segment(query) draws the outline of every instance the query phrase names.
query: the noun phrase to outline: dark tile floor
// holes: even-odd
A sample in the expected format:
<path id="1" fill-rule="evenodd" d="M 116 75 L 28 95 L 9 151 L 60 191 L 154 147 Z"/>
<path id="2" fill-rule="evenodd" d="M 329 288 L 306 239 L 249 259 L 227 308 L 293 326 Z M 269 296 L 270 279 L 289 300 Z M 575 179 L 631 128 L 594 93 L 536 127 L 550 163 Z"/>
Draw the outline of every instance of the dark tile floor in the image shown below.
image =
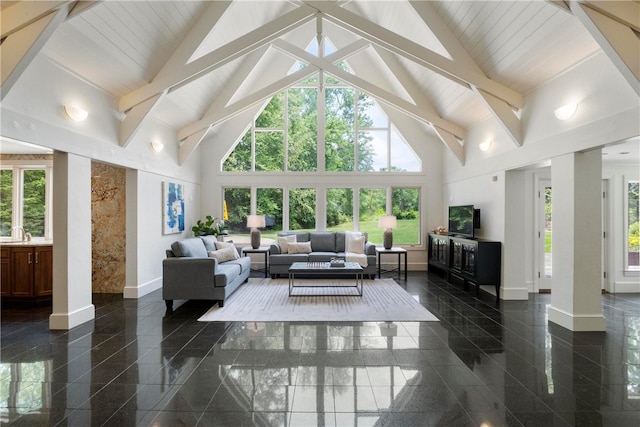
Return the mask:
<path id="1" fill-rule="evenodd" d="M 206 302 L 187 301 L 168 316 L 159 290 L 138 300 L 123 300 L 121 296 L 95 295 L 96 320 L 68 331 L 48 330 L 49 304 L 18 307 L 4 302 L 2 309 L 0 384 L 0 421 L 13 426 L 344 426 L 640 426 L 640 294 L 602 295 L 608 328 L 606 333 L 574 333 L 547 323 L 546 310 L 551 295 L 532 295 L 527 302 L 498 302 L 483 293 L 479 300 L 474 293 L 445 283 L 439 275 L 415 272 L 399 283 L 439 318 L 441 322 L 398 323 L 395 330 L 376 323 L 202 323 L 195 320 L 211 306 Z"/>

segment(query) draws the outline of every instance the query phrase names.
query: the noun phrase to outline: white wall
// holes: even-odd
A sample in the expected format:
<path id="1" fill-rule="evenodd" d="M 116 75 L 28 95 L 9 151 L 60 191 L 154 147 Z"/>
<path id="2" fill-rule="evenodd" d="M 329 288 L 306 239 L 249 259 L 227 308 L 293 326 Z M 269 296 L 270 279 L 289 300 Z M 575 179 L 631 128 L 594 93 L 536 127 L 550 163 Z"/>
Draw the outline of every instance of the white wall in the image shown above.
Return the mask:
<path id="1" fill-rule="evenodd" d="M 154 120 L 147 120 L 136 136 L 126 147 L 119 146 L 120 116 L 117 111 L 117 99 L 58 66 L 43 55 L 38 55 L 4 99 L 1 106 L 0 127 L 3 136 L 91 159 L 127 168 L 127 278 L 124 297 L 138 297 L 160 287 L 162 270 L 161 261 L 170 244 L 182 235 L 163 235 L 161 226 L 162 210 L 162 181 L 184 183 L 187 194 L 185 231 L 182 236 L 189 236 L 191 227 L 200 216 L 200 165 L 199 150 L 195 151 L 182 166 L 178 164 L 178 144 L 176 131 Z M 66 117 L 62 107 L 67 104 L 78 104 L 90 113 L 84 122 L 73 122 Z M 159 154 L 149 148 L 152 140 L 162 141 L 165 149 Z M 89 284 L 69 282 L 71 293 L 74 286 L 82 287 Z M 90 184 L 90 174 L 85 178 Z"/>
<path id="2" fill-rule="evenodd" d="M 444 216 L 448 204 L 472 204 L 482 206 L 482 229 L 478 235 L 485 238 L 503 241 L 505 247 L 509 247 L 505 241 L 505 215 L 514 201 L 505 193 L 503 185 L 493 186 L 490 178 L 497 176 L 499 183 L 504 181 L 506 171 L 533 168 L 540 164 L 545 164 L 550 158 L 573 152 L 586 150 L 628 139 L 640 134 L 640 102 L 623 78 L 603 54 L 598 54 L 525 96 L 525 107 L 522 112 L 522 121 L 524 128 L 524 140 L 521 148 L 511 141 L 492 117 L 468 130 L 465 146 L 466 161 L 464 167 L 450 152 L 444 151 L 444 203 L 442 207 Z M 508 267 L 526 269 L 522 284 L 509 284 L 520 289 L 531 289 L 532 279 L 533 251 L 532 232 L 522 243 L 526 249 L 524 265 Z M 578 110 L 572 119 L 562 122 L 553 117 L 553 110 L 571 99 L 579 100 Z M 525 198 L 525 202 L 532 200 L 534 176 L 529 175 L 522 183 L 524 191 L 531 192 L 531 197 Z M 479 151 L 478 144 L 487 139 L 494 140 L 491 149 L 487 152 Z M 532 216 L 524 219 L 524 227 L 533 227 Z M 627 274 L 621 281 L 630 280 Z M 505 273 L 503 264 L 503 281 Z"/>

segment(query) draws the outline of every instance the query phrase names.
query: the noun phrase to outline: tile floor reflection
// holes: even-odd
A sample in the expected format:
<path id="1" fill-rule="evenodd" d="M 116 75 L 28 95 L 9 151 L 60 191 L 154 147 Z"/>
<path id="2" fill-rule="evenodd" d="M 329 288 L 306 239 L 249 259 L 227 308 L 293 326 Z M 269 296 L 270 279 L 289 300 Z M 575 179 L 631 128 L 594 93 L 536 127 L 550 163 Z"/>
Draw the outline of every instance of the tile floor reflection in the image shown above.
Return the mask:
<path id="1" fill-rule="evenodd" d="M 208 302 L 188 301 L 167 316 L 159 290 L 138 300 L 123 300 L 121 296 L 95 295 L 96 320 L 68 331 L 49 331 L 50 305 L 28 305 L 2 304 L 0 387 L 0 422 L 13 426 L 291 426 L 640 426 L 640 294 L 602 295 L 607 325 L 607 333 L 574 333 L 547 323 L 546 309 L 550 295 L 532 295 L 529 301 L 499 302 L 487 294 L 475 299 L 474 293 L 446 283 L 439 275 L 415 272 L 399 283 L 442 321 L 438 322 L 375 323 L 341 322 L 293 323 L 280 322 L 202 323 L 195 320 L 211 306 Z"/>

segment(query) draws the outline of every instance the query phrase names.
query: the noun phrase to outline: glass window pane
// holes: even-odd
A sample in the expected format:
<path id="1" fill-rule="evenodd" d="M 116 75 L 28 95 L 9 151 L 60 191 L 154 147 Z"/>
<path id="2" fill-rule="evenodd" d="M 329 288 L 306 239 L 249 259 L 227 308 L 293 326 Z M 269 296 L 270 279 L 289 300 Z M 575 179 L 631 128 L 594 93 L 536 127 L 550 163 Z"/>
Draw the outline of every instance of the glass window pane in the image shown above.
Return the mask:
<path id="1" fill-rule="evenodd" d="M 315 219 L 316 215 L 316 190 L 313 188 L 294 188 L 289 190 L 289 230 L 306 230 L 313 231 L 316 227 Z"/>
<path id="2" fill-rule="evenodd" d="M 326 192 L 327 205 L 326 206 L 327 229 L 331 231 L 344 231 L 353 230 L 353 189 L 349 188 L 329 188 Z"/>
<path id="3" fill-rule="evenodd" d="M 377 172 L 388 171 L 388 155 L 387 136 L 388 134 L 386 130 L 378 130 L 374 131 L 363 131 L 358 133 L 358 171 L 373 171 Z"/>
<path id="4" fill-rule="evenodd" d="M 391 167 L 392 171 L 397 171 L 420 172 L 422 169 L 421 159 L 416 155 L 412 148 L 402 137 L 394 126 L 391 126 L 390 135 Z"/>
<path id="5" fill-rule="evenodd" d="M 251 139 L 252 131 L 250 129 L 237 144 L 229 156 L 224 161 L 222 170 L 229 172 L 237 172 L 242 171 L 247 172 L 251 171 Z"/>
<path id="6" fill-rule="evenodd" d="M 226 207 L 228 218 L 225 222 L 229 229 L 229 233 L 234 234 L 247 234 L 248 232 L 246 225 L 246 217 L 250 214 L 251 202 L 251 193 L 249 188 L 224 188 L 223 191 L 224 203 Z"/>
<path id="7" fill-rule="evenodd" d="M 359 215 L 359 231 L 368 232 L 368 241 L 381 244 L 382 242 L 383 229 L 378 228 L 377 224 L 379 216 L 384 216 L 386 211 L 386 189 L 382 188 L 361 188 L 359 192 L 359 204 L 360 208 Z"/>
<path id="8" fill-rule="evenodd" d="M 299 88 L 288 90 L 288 170 L 291 171 L 317 171 L 317 88 Z"/>
<path id="9" fill-rule="evenodd" d="M 627 236 L 628 268 L 631 270 L 640 270 L 640 198 L 639 193 L 640 181 L 628 181 L 628 227 Z"/>
<path id="10" fill-rule="evenodd" d="M 262 231 L 262 235 L 269 238 L 276 239 L 277 237 L 277 232 L 283 230 L 283 190 L 280 188 L 257 188 L 256 196 L 257 198 L 257 213 L 265 216 L 265 227 Z"/>
<path id="11" fill-rule="evenodd" d="M 284 132 L 280 131 L 263 131 L 261 132 L 255 131 L 255 171 L 284 171 Z"/>
<path id="12" fill-rule="evenodd" d="M 388 118 L 382 111 L 372 97 L 360 92 L 358 95 L 358 124 L 359 128 L 388 128 Z"/>
<path id="13" fill-rule="evenodd" d="M 283 91 L 272 98 L 270 102 L 256 119 L 255 124 L 255 128 L 275 128 L 284 129 L 284 93 Z"/>
<path id="14" fill-rule="evenodd" d="M 355 166 L 355 158 L 354 103 L 354 90 L 343 88 L 326 88 L 325 93 L 325 167 L 327 171 L 353 171 Z"/>
<path id="15" fill-rule="evenodd" d="M 44 237 L 45 233 L 45 189 L 46 187 L 45 170 L 41 169 L 37 170 L 25 170 L 23 176 L 24 183 L 23 186 L 23 225 L 25 232 L 29 232 L 34 237 Z"/>
<path id="16" fill-rule="evenodd" d="M 392 188 L 392 213 L 397 217 L 397 228 L 393 230 L 393 238 L 394 244 L 415 245 L 420 244 L 420 211 L 419 188 Z"/>
<path id="17" fill-rule="evenodd" d="M 10 237 L 12 230 L 13 202 L 13 170 L 0 170 L 0 237 Z"/>

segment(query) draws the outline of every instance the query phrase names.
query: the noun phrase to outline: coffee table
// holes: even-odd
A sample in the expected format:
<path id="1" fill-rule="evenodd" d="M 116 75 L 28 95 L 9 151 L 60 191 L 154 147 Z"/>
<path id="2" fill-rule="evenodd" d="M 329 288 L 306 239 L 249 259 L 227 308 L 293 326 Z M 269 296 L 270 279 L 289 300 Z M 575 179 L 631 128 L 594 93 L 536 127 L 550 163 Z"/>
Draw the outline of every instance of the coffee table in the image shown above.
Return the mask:
<path id="1" fill-rule="evenodd" d="M 331 267 L 329 262 L 293 262 L 288 270 L 289 286 L 289 296 L 362 296 L 364 280 L 363 268 L 358 263 L 352 262 L 345 262 L 344 267 Z M 355 286 L 333 285 L 312 285 L 296 284 L 295 275 L 315 276 L 320 277 L 326 277 L 346 275 L 355 277 Z M 293 293 L 293 289 L 302 287 L 314 287 L 318 288 L 337 287 L 355 287 L 358 294 L 313 294 L 297 295 Z"/>

